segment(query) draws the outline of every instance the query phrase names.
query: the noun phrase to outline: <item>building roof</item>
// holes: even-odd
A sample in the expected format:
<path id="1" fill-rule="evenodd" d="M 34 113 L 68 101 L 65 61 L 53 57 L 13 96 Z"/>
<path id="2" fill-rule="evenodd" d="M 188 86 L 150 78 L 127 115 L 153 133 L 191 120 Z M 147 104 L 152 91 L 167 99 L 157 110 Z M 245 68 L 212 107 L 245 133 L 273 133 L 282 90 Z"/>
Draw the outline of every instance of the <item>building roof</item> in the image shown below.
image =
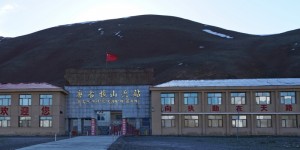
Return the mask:
<path id="1" fill-rule="evenodd" d="M 152 85 L 154 80 L 153 76 L 154 70 L 150 68 L 142 69 L 135 69 L 125 68 L 121 69 L 113 68 L 100 68 L 96 69 L 67 69 L 64 76 L 67 82 L 67 85 L 76 86 L 104 86 L 111 85 L 109 86 L 124 85 Z"/>
<path id="2" fill-rule="evenodd" d="M 11 84 L 13 83 L 1 84 L 0 82 L 0 91 L 60 91 L 66 93 L 68 93 L 65 90 L 60 87 L 55 86 L 47 83 L 25 83 Z"/>
<path id="3" fill-rule="evenodd" d="M 300 78 L 270 78 L 268 79 L 231 79 L 211 80 L 174 80 L 164 83 L 154 86 L 155 87 L 232 87 L 251 86 L 300 86 Z"/>

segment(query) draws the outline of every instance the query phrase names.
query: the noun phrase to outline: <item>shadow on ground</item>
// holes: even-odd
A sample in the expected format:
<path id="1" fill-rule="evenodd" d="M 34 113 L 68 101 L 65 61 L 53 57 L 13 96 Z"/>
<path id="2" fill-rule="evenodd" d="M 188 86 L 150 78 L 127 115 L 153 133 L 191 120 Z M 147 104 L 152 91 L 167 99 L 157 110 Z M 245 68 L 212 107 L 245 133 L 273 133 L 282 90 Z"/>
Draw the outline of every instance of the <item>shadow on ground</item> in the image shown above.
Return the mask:
<path id="1" fill-rule="evenodd" d="M 14 150 L 16 149 L 25 147 L 33 145 L 38 144 L 55 141 L 55 137 L 36 136 L 32 137 L 34 136 L 0 136 L 0 150 Z M 69 137 L 59 136 L 61 137 L 57 137 L 56 140 L 60 140 L 68 138 Z"/>
<path id="2" fill-rule="evenodd" d="M 110 146 L 109 150 L 170 150 L 217 150 L 215 149 L 222 150 L 242 149 L 245 150 L 277 150 L 288 149 L 293 150 L 300 149 L 300 137 L 274 137 L 270 136 L 262 137 L 238 137 L 240 138 L 232 137 L 193 137 L 171 136 L 135 136 L 131 137 L 127 136 L 122 136 L 117 140 Z"/>

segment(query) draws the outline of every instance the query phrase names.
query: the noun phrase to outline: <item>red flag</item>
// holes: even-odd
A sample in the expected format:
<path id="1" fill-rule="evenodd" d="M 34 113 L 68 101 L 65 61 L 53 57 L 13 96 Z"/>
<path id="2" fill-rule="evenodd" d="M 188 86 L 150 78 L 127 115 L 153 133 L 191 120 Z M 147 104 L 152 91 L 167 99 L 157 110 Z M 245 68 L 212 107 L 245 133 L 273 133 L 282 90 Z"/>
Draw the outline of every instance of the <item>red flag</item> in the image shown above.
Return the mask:
<path id="1" fill-rule="evenodd" d="M 106 53 L 106 61 L 108 62 L 112 62 L 117 60 L 118 59 L 117 55 L 110 53 Z"/>

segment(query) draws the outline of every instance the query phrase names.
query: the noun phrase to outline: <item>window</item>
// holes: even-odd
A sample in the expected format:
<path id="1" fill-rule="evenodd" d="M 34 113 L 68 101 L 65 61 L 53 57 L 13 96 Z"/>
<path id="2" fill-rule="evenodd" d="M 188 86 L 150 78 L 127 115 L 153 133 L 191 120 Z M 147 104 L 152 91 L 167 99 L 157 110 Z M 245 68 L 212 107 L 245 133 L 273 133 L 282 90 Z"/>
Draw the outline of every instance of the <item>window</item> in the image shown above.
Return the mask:
<path id="1" fill-rule="evenodd" d="M 162 127 L 175 127 L 175 116 L 173 115 L 169 115 L 167 116 L 161 116 L 162 120 Z"/>
<path id="2" fill-rule="evenodd" d="M 256 92 L 255 97 L 256 95 L 256 103 L 259 104 L 270 104 L 270 92 Z"/>
<path id="3" fill-rule="evenodd" d="M 31 105 L 31 95 L 20 95 L 19 100 L 20 103 L 18 103 L 22 106 L 26 106 Z"/>
<path id="4" fill-rule="evenodd" d="M 198 120 L 198 116 L 196 115 L 185 115 L 184 118 L 184 126 L 187 127 L 198 127 L 199 125 Z"/>
<path id="5" fill-rule="evenodd" d="M 10 127 L 10 117 L 0 117 L 0 127 Z"/>
<path id="6" fill-rule="evenodd" d="M 280 92 L 280 96 L 281 104 L 295 104 L 295 92 Z"/>
<path id="7" fill-rule="evenodd" d="M 162 94 L 161 95 L 161 104 L 163 105 L 167 105 L 174 104 L 174 102 L 175 94 L 173 93 L 164 93 Z"/>
<path id="8" fill-rule="evenodd" d="M 209 93 L 207 94 L 208 98 L 208 104 L 214 105 L 218 104 L 217 105 L 219 104 L 220 106 L 222 98 L 222 94 L 220 93 Z"/>
<path id="9" fill-rule="evenodd" d="M 283 128 L 297 128 L 297 116 L 295 115 L 282 115 L 281 118 L 281 123 Z"/>
<path id="10" fill-rule="evenodd" d="M 257 122 L 257 127 L 260 128 L 268 128 L 272 127 L 272 120 L 271 115 L 258 115 L 260 116 L 256 116 Z"/>
<path id="11" fill-rule="evenodd" d="M 40 127 L 52 127 L 52 117 L 40 117 Z"/>
<path id="12" fill-rule="evenodd" d="M 184 93 L 184 104 L 189 105 L 198 104 L 198 93 Z"/>
<path id="13" fill-rule="evenodd" d="M 31 123 L 31 117 L 19 117 L 19 127 L 30 127 Z"/>
<path id="14" fill-rule="evenodd" d="M 222 127 L 223 126 L 223 122 L 222 115 L 208 115 L 208 127 Z"/>
<path id="15" fill-rule="evenodd" d="M 245 97 L 246 93 L 231 93 L 231 104 L 242 105 L 240 104 L 245 104 Z"/>
<path id="16" fill-rule="evenodd" d="M 4 106 L 8 106 L 11 105 L 11 95 L 0 95 L 0 105 Z"/>
<path id="17" fill-rule="evenodd" d="M 40 105 L 44 106 L 51 105 L 52 105 L 52 95 L 40 95 Z"/>
<path id="18" fill-rule="evenodd" d="M 235 115 L 233 116 L 232 117 L 232 127 L 246 127 L 246 115 Z"/>

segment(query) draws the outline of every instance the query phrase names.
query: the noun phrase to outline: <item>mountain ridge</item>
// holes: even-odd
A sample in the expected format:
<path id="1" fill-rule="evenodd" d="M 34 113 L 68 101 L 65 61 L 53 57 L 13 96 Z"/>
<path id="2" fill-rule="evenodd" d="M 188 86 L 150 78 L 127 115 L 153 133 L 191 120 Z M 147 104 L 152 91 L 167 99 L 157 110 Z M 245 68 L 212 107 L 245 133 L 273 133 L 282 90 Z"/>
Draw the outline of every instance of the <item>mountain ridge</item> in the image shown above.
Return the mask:
<path id="1" fill-rule="evenodd" d="M 223 29 L 172 16 L 144 15 L 133 17 L 57 26 L 22 36 L 6 39 L 0 41 L 0 83 L 10 82 L 14 83 L 23 82 L 48 82 L 57 85 L 65 85 L 64 74 L 65 70 L 71 68 L 75 69 L 100 68 L 106 68 L 105 55 L 106 51 L 118 55 L 118 60 L 107 65 L 108 68 L 154 68 L 154 72 L 155 84 L 175 79 L 209 79 L 232 78 L 259 78 L 282 77 L 300 77 L 300 64 L 298 63 L 300 59 L 300 44 L 299 29 L 278 34 L 265 36 L 247 34 Z M 226 35 L 233 38 L 224 38 L 215 34 Z M 213 31 L 209 33 L 204 29 Z"/>

